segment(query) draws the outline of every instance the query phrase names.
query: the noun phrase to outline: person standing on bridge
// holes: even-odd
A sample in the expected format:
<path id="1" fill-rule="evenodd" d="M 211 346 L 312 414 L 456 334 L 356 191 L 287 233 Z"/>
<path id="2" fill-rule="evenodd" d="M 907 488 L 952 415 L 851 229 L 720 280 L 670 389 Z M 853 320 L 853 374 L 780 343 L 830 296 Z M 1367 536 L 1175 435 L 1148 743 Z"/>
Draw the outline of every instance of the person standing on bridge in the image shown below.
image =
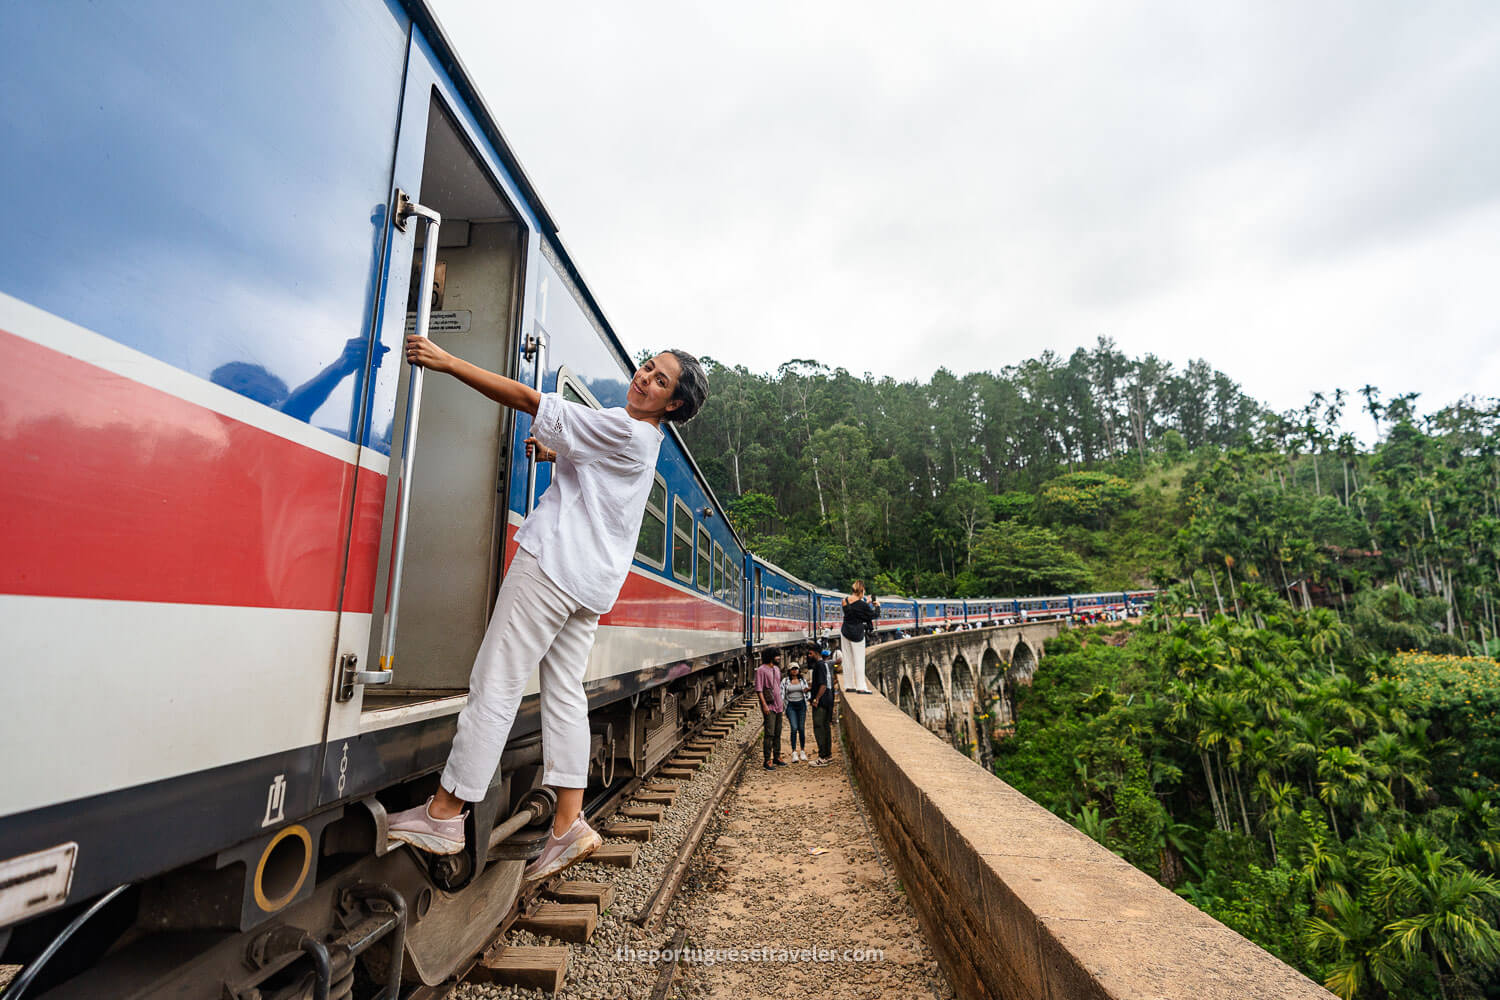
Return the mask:
<path id="1" fill-rule="evenodd" d="M 534 417 L 526 454 L 556 463 L 552 483 L 515 535 L 518 549 L 503 579 L 491 619 L 471 672 L 469 693 L 436 794 L 424 804 L 390 816 L 389 837 L 434 854 L 457 854 L 465 848 L 465 804 L 486 798 L 528 680 L 540 668 L 540 704 L 543 732 L 543 782 L 557 790 L 557 804 L 552 831 L 542 854 L 525 869 L 528 882 L 544 878 L 590 855 L 603 841 L 582 816 L 582 799 L 588 778 L 590 733 L 583 677 L 600 615 L 612 608 L 630 569 L 662 439 L 661 421 L 684 422 L 697 414 L 707 395 L 707 379 L 696 357 L 671 349 L 642 362 L 630 380 L 624 407 L 593 410 L 458 359 L 423 337 L 408 336 L 406 352 L 409 363 L 449 374 L 492 400 Z"/>
<path id="2" fill-rule="evenodd" d="M 869 694 L 864 667 L 867 630 L 879 616 L 879 604 L 872 599 L 866 600 L 864 583 L 860 580 L 854 580 L 851 593 L 843 602 L 843 620 L 840 630 L 841 646 L 843 654 L 844 682 L 843 686 L 846 693 Z"/>

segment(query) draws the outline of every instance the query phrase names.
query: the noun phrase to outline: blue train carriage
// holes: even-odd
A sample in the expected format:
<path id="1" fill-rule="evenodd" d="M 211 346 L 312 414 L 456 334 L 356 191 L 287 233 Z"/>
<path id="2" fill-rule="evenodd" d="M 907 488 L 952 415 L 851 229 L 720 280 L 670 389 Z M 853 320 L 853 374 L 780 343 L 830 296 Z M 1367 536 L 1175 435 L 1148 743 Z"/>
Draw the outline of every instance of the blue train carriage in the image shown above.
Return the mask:
<path id="1" fill-rule="evenodd" d="M 1028 621 L 1066 619 L 1071 612 L 1072 602 L 1070 597 L 1064 595 L 1058 596 L 1019 598 L 1015 603 L 1017 612 L 1021 619 Z"/>
<path id="2" fill-rule="evenodd" d="M 842 605 L 845 595 L 837 591 L 815 588 L 814 597 L 817 614 L 815 633 L 828 648 L 836 648 L 839 638 L 839 632 L 842 621 Z"/>
<path id="3" fill-rule="evenodd" d="M 943 631 L 965 621 L 964 606 L 960 599 L 922 598 L 915 602 L 918 609 L 918 627 L 923 631 Z"/>
<path id="4" fill-rule="evenodd" d="M 1127 617 L 1137 617 L 1144 614 L 1154 602 L 1158 594 L 1155 589 L 1127 591 L 1124 595 Z"/>
<path id="5" fill-rule="evenodd" d="M 129 6 L 5 5 L 0 18 L 11 51 L 0 72 L 9 100 L 0 110 L 0 177 L 29 203 L 0 254 L 0 372 L 9 420 L 0 423 L 0 609 L 12 710 L 0 732 L 0 962 L 26 962 L 91 901 L 125 886 L 46 971 L 83 974 L 62 988 L 72 996 L 245 995 L 301 954 L 295 941 L 267 940 L 247 967 L 247 940 L 279 925 L 338 949 L 351 917 L 371 916 L 416 979 L 436 984 L 469 955 L 512 900 L 520 866 L 545 835 L 545 821 L 490 843 L 492 830 L 530 797 L 541 763 L 535 696 L 525 699 L 492 794 L 472 811 L 469 853 L 439 863 L 385 848 L 384 815 L 423 799 L 441 766 L 516 528 L 550 477 L 521 452 L 529 424 L 446 378 L 425 378 L 402 364 L 402 336 L 416 328 L 468 359 L 589 405 L 618 403 L 633 367 L 556 237 L 556 228 L 426 7 L 416 0 L 310 0 L 231 7 L 154 0 Z M 745 552 L 675 433 L 668 430 L 631 577 L 587 668 L 597 787 L 654 763 L 685 723 L 720 704 L 748 675 Z M 130 927 L 142 929 L 128 953 L 96 961 Z M 421 900 L 432 901 L 421 924 L 401 920 Z M 371 893 L 339 898 L 356 881 Z"/>
<path id="6" fill-rule="evenodd" d="M 905 635 L 912 635 L 916 626 L 916 601 L 900 597 L 877 598 L 880 608 L 880 614 L 875 624 L 877 634 L 884 638 L 894 637 L 899 633 Z"/>
<path id="7" fill-rule="evenodd" d="M 984 598 L 965 601 L 966 617 L 971 626 L 984 627 L 999 624 L 1002 618 L 1006 613 L 1003 603 L 997 599 Z"/>
<path id="8" fill-rule="evenodd" d="M 1076 618 L 1082 621 L 1090 621 L 1107 616 L 1113 612 L 1122 611 L 1124 606 L 1124 596 L 1122 592 L 1108 592 L 1072 595 L 1072 612 Z"/>
<path id="9" fill-rule="evenodd" d="M 750 592 L 755 602 L 750 643 L 757 650 L 767 646 L 786 647 L 813 639 L 816 634 L 816 588 L 752 553 L 749 563 L 751 568 Z"/>

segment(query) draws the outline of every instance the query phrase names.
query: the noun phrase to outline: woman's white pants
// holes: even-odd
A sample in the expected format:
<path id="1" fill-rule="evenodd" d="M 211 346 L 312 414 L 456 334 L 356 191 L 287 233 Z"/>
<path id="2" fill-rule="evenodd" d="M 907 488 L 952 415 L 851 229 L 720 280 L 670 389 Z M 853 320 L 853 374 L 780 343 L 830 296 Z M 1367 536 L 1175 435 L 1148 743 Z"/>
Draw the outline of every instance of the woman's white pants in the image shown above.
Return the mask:
<path id="1" fill-rule="evenodd" d="M 840 638 L 843 657 L 843 687 L 845 691 L 858 690 L 866 690 L 868 686 L 865 675 L 865 640 L 852 641 L 841 634 Z"/>
<path id="2" fill-rule="evenodd" d="M 584 788 L 587 784 L 590 734 L 583 680 L 599 617 L 564 592 L 542 571 L 533 555 L 519 548 L 501 584 L 494 611 L 472 669 L 468 702 L 458 717 L 457 730 L 441 783 L 463 801 L 482 801 L 494 777 L 525 688 L 534 671 L 540 669 L 540 706 L 543 735 L 543 783 L 560 788 Z"/>

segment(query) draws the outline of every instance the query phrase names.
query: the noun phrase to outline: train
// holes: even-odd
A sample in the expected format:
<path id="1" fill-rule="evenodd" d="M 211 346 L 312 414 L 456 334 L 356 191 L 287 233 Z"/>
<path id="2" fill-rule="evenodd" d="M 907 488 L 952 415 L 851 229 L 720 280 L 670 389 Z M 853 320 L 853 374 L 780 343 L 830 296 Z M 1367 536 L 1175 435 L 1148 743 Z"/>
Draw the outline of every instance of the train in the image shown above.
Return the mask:
<path id="1" fill-rule="evenodd" d="M 0 616 L 8 710 L 0 735 L 0 964 L 23 965 L 27 997 L 204 997 L 267 1000 L 352 995 L 356 959 L 384 996 L 449 977 L 517 899 L 524 862 L 539 851 L 548 825 L 534 680 L 487 798 L 470 810 L 467 853 L 437 860 L 386 843 L 385 817 L 431 793 L 465 701 L 468 674 L 520 524 L 550 483 L 550 467 L 525 455 L 530 420 L 402 363 L 403 336 L 420 332 L 467 359 L 588 407 L 622 406 L 633 362 L 559 236 L 558 228 L 431 10 L 422 0 L 277 0 L 239 5 L 146 0 L 130 4 L 5 4 L 0 173 L 13 202 L 0 260 Z M 592 735 L 591 802 L 658 763 L 682 736 L 747 688 L 760 650 L 828 639 L 841 595 L 816 588 L 750 552 L 676 431 L 668 425 L 630 574 L 613 609 L 602 617 L 585 679 Z M 1145 592 L 1061 598 L 884 600 L 878 637 L 1145 602 Z"/>

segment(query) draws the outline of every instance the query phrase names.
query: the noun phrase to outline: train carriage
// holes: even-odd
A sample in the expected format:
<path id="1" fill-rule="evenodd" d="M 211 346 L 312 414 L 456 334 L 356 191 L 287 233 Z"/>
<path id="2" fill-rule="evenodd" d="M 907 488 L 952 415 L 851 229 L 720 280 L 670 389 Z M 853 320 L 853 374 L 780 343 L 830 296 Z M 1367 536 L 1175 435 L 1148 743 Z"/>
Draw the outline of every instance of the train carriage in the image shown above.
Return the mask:
<path id="1" fill-rule="evenodd" d="M 919 620 L 918 625 L 922 630 L 939 629 L 946 629 L 965 622 L 966 618 L 964 604 L 961 600 L 922 598 L 916 602 Z"/>
<path id="2" fill-rule="evenodd" d="M 65 985 L 69 996 L 240 995 L 278 977 L 297 949 L 245 967 L 246 939 L 283 924 L 331 939 L 356 903 L 334 891 L 358 880 L 409 906 L 436 887 L 427 925 L 404 928 L 408 975 L 436 983 L 477 946 L 487 917 L 507 909 L 537 834 L 429 867 L 409 851 L 385 852 L 382 817 L 425 796 L 444 757 L 516 528 L 549 483 L 550 470 L 523 455 L 530 424 L 446 378 L 426 378 L 402 364 L 402 336 L 416 329 L 468 359 L 584 405 L 619 405 L 633 365 L 563 248 L 550 217 L 424 4 L 331 0 L 227 7 L 154 0 L 125 6 L 7 5 L 0 19 L 12 52 L 0 74 L 12 99 L 0 111 L 4 181 L 29 204 L 0 256 L 0 337 L 9 358 L 0 375 L 0 609 L 12 710 L 0 736 L 7 774 L 0 790 L 0 953 L 25 962 L 89 899 L 128 886 L 46 972 L 85 968 L 126 928 L 136 943 Z M 747 678 L 745 551 L 678 436 L 668 427 L 630 578 L 602 625 L 587 669 L 596 785 L 654 765 L 689 720 L 713 712 Z M 541 759 L 534 680 L 490 796 L 472 812 L 470 844 L 478 844 L 531 793 Z M 464 932 L 440 932 L 444 908 L 469 914 Z"/>
<path id="3" fill-rule="evenodd" d="M 814 592 L 817 612 L 816 633 L 825 646 L 837 646 L 842 618 L 842 605 L 845 595 L 841 592 L 825 589 L 818 589 Z"/>
<path id="4" fill-rule="evenodd" d="M 816 636 L 817 595 L 814 587 L 758 556 L 749 560 L 750 571 L 749 592 L 753 600 L 751 641 L 754 647 L 806 643 Z"/>
<path id="5" fill-rule="evenodd" d="M 916 625 L 916 602 L 906 598 L 894 597 L 878 598 L 881 613 L 875 624 L 878 635 L 889 637 L 899 631 L 910 634 Z"/>

